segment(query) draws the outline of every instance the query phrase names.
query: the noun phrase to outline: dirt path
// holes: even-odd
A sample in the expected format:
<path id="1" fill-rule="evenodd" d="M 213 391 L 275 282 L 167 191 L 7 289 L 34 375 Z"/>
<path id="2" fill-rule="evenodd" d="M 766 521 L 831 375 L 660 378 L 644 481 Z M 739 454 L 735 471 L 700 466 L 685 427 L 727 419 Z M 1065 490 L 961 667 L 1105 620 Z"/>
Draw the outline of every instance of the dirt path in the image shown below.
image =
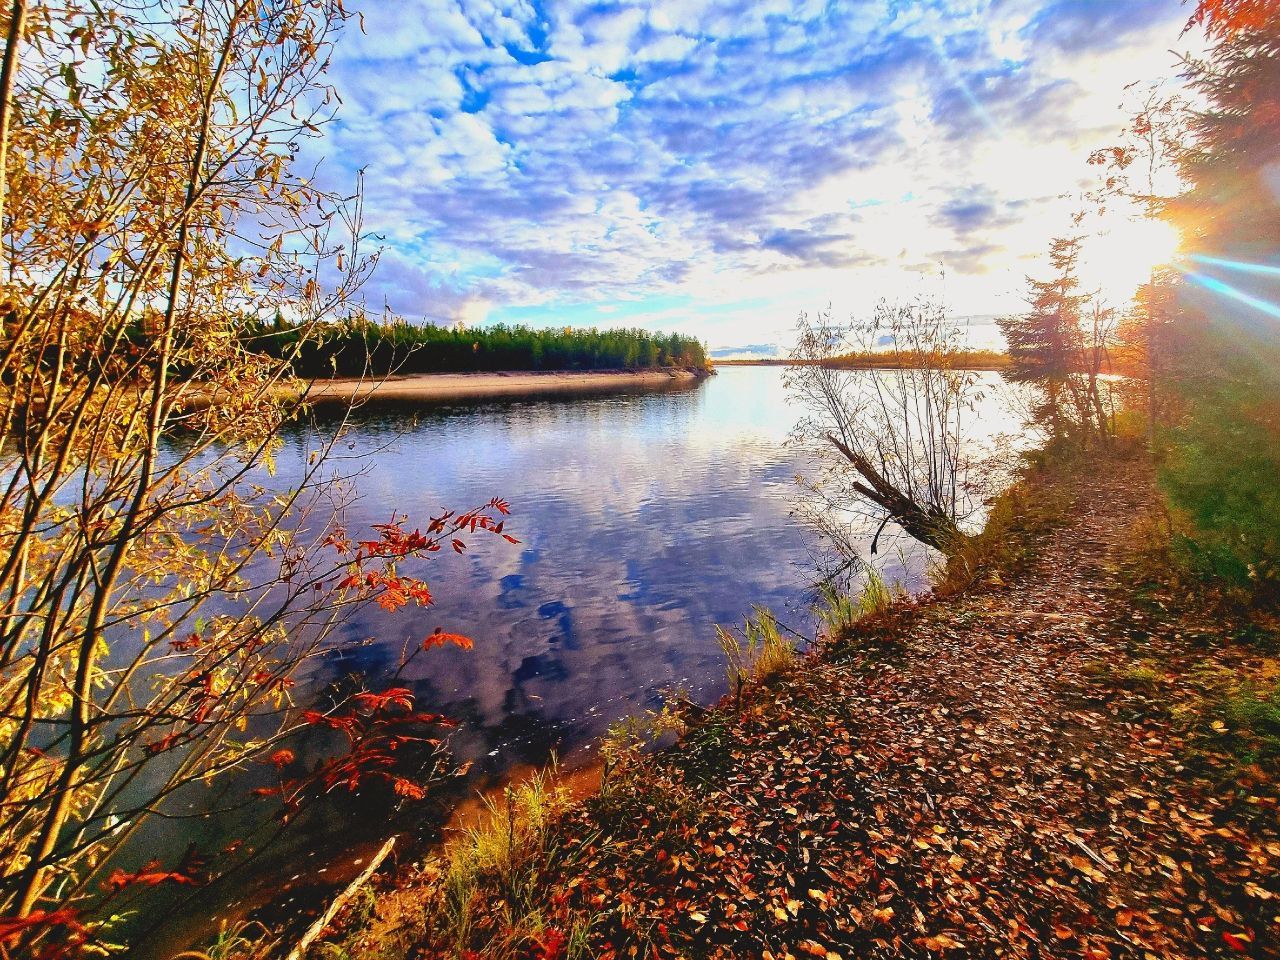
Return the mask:
<path id="1" fill-rule="evenodd" d="M 1280 844 L 1274 783 L 1261 769 L 1245 767 L 1195 740 L 1182 707 L 1202 691 L 1209 671 L 1234 668 L 1202 643 L 1222 627 L 1162 612 L 1160 599 L 1139 605 L 1122 571 L 1132 556 L 1133 524 L 1152 494 L 1145 468 L 1129 463 L 1089 481 L 1068 523 L 1052 531 L 1029 569 L 1001 586 L 906 609 L 725 716 L 714 717 L 571 818 L 550 882 L 548 929 L 590 925 L 588 939 L 597 956 L 852 957 L 1111 957 L 1280 956 Z"/>

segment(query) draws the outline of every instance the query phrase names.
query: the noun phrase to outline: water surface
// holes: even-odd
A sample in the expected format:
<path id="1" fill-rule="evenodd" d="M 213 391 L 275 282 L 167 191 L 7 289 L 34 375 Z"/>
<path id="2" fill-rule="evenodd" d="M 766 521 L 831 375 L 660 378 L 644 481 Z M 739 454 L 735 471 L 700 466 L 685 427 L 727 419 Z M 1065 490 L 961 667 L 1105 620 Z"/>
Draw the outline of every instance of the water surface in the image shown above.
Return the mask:
<path id="1" fill-rule="evenodd" d="M 617 719 L 658 703 L 662 691 L 682 685 L 703 702 L 717 699 L 726 682 L 714 626 L 738 622 L 757 604 L 769 606 L 798 631 L 809 632 L 810 536 L 789 516 L 804 458 L 784 443 L 795 418 L 777 369 L 739 367 L 688 391 L 568 400 L 534 400 L 416 410 L 410 423 L 402 407 L 366 412 L 354 424 L 343 456 L 369 460 L 346 524 L 351 531 L 387 519 L 393 509 L 419 523 L 445 506 L 466 507 L 500 495 L 513 506 L 508 528 L 522 543 L 476 538 L 465 556 L 439 555 L 425 568 L 437 604 L 425 610 L 364 611 L 341 628 L 337 640 L 377 640 L 342 659 L 343 668 L 359 667 L 372 679 L 436 626 L 474 637 L 474 651 L 440 648 L 418 658 L 407 678 L 423 706 L 464 720 L 453 749 L 491 773 L 520 762 L 544 763 L 553 748 L 566 759 Z M 278 480 L 288 484 L 309 447 L 301 436 L 279 457 Z"/>
<path id="2" fill-rule="evenodd" d="M 356 540 L 394 513 L 421 527 L 444 508 L 471 508 L 499 495 L 512 504 L 507 527 L 522 543 L 477 536 L 463 556 L 444 550 L 419 568 L 405 563 L 403 572 L 428 579 L 436 604 L 389 613 L 370 605 L 339 627 L 324 658 L 308 667 L 297 693 L 302 698 L 351 673 L 370 689 L 386 688 L 403 655 L 437 627 L 474 638 L 474 650 L 440 647 L 419 655 L 394 683 L 412 688 L 419 707 L 460 721 L 449 747 L 457 760 L 475 761 L 470 775 L 452 795 L 501 779 L 516 766 L 545 764 L 553 753 L 571 766 L 613 722 L 661 704 L 664 693 L 680 687 L 703 704 L 713 702 L 728 688 L 715 626 L 739 623 L 757 605 L 766 606 L 799 634 L 812 635 L 813 535 L 793 518 L 798 476 L 814 467 L 786 440 L 800 412 L 788 403 L 781 368 L 740 366 L 682 391 L 588 398 L 509 400 L 455 406 L 367 407 L 356 416 L 341 444 L 339 469 L 359 467 L 344 525 Z M 317 863 L 357 838 L 369 839 L 391 828 L 358 800 L 337 799 L 309 829 L 262 859 L 255 878 L 277 897 L 295 880 L 299 862 Z M 268 771 L 256 770 L 222 784 L 217 801 L 232 812 L 174 823 L 164 845 L 214 849 L 261 817 L 260 804 L 245 810 L 234 802 Z M 283 490 L 298 481 L 319 434 L 298 427 L 286 436 L 274 476 L 260 479 Z M 888 578 L 916 588 L 924 582 L 924 552 L 883 550 L 880 564 Z M 974 417 L 985 440 L 1009 423 L 996 392 L 989 392 Z M 204 914 L 230 906 L 245 890 L 243 868 L 217 892 L 201 891 Z M 297 744 L 301 761 L 311 763 L 334 744 L 315 736 Z M 190 799 L 192 815 L 214 808 L 208 794 Z"/>

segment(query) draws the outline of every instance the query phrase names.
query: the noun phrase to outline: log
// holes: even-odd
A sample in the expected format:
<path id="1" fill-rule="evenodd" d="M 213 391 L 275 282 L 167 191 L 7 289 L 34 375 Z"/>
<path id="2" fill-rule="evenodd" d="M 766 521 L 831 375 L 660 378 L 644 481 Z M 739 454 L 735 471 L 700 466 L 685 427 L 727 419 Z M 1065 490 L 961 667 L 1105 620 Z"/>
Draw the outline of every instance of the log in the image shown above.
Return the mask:
<path id="1" fill-rule="evenodd" d="M 954 555 L 967 539 L 954 520 L 935 505 L 926 506 L 919 504 L 900 491 L 865 458 L 832 434 L 827 434 L 826 438 L 871 486 L 853 480 L 853 489 L 885 510 L 886 514 L 909 535 L 918 541 L 935 548 L 948 556 Z"/>

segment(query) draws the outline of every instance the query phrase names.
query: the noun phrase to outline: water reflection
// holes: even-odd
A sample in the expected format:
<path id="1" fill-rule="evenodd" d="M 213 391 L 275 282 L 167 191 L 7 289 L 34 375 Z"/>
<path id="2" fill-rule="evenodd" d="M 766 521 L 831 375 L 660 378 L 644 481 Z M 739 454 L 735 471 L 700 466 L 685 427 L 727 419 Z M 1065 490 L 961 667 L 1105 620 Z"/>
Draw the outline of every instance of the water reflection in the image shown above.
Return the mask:
<path id="1" fill-rule="evenodd" d="M 793 420 L 777 370 L 741 369 L 724 372 L 696 391 L 567 402 L 522 402 L 422 411 L 409 427 L 399 411 L 365 413 L 354 426 L 345 455 L 358 458 L 378 450 L 358 484 L 360 500 L 350 512 L 349 528 L 383 520 L 394 510 L 418 519 L 449 505 L 480 503 L 496 494 L 511 500 L 519 547 L 489 541 L 462 557 L 443 557 L 433 570 L 434 608 L 388 614 L 373 608 L 345 625 L 335 639 L 345 645 L 372 637 L 377 643 L 352 649 L 330 662 L 331 670 L 357 669 L 375 682 L 404 648 L 439 626 L 468 633 L 477 641 L 471 653 L 439 648 L 417 659 L 406 678 L 424 706 L 466 720 L 454 743 L 457 752 L 491 774 L 517 763 L 544 761 L 551 747 L 568 756 L 619 718 L 653 704 L 661 690 L 681 684 L 705 701 L 720 695 L 724 674 L 713 625 L 739 620 L 754 603 L 768 604 L 806 628 L 803 599 L 809 570 L 805 535 L 788 516 L 799 460 L 783 443 Z M 278 461 L 278 481 L 286 483 L 300 471 L 309 443 L 296 435 Z"/>
<path id="2" fill-rule="evenodd" d="M 461 758 L 476 760 L 478 773 L 496 774 L 516 763 L 543 763 L 552 747 L 568 758 L 619 718 L 653 705 L 663 690 L 682 685 L 704 703 L 718 698 L 726 683 L 714 625 L 740 622 L 755 604 L 767 605 L 799 632 L 811 632 L 807 587 L 813 571 L 811 536 L 791 518 L 796 475 L 812 469 L 785 441 L 796 419 L 778 368 L 728 368 L 694 391 L 561 401 L 539 400 L 416 410 L 411 422 L 403 409 L 366 410 L 353 424 L 342 453 L 365 466 L 346 525 L 355 532 L 399 512 L 419 522 L 446 506 L 468 506 L 499 495 L 512 503 L 510 526 L 523 543 L 483 542 L 463 556 L 443 556 L 429 571 L 435 606 L 388 614 L 373 606 L 341 627 L 320 681 L 354 670 L 375 686 L 411 647 L 438 626 L 475 638 L 474 651 L 437 648 L 418 658 L 405 677 L 423 707 L 465 720 L 453 744 Z M 298 430 L 278 457 L 275 483 L 286 485 L 301 475 L 313 439 Z M 885 574 L 910 586 L 920 585 L 926 558 L 921 550 L 886 551 Z M 1009 426 L 997 391 L 991 391 L 972 421 L 980 443 Z"/>
<path id="3" fill-rule="evenodd" d="M 796 631 L 811 633 L 808 588 L 813 572 L 811 536 L 789 515 L 797 493 L 794 477 L 812 468 L 784 441 L 796 419 L 778 368 L 729 368 L 692 391 L 586 399 L 521 401 L 434 408 L 368 408 L 353 422 L 340 452 L 361 470 L 345 524 L 353 534 L 398 513 L 419 524 L 444 507 L 472 506 L 499 494 L 513 504 L 509 527 L 522 541 L 481 540 L 463 556 L 439 555 L 426 571 L 437 604 L 390 614 L 372 606 L 338 628 L 327 656 L 309 666 L 300 696 L 355 674 L 374 689 L 384 686 L 408 650 L 438 626 L 474 637 L 472 652 L 443 646 L 420 655 L 395 683 L 413 688 L 419 708 L 452 716 L 461 724 L 451 743 L 456 758 L 476 762 L 466 790 L 523 764 L 543 765 L 554 751 L 571 764 L 613 721 L 657 704 L 663 691 L 680 685 L 703 703 L 716 700 L 727 686 L 714 626 L 740 622 L 756 603 L 767 606 Z M 285 488 L 300 478 L 317 436 L 299 428 L 286 436 L 274 476 L 260 481 Z M 923 552 L 886 552 L 885 575 L 911 586 L 922 582 Z M 337 804 L 322 816 L 323 832 L 354 837 L 363 819 L 347 804 Z M 980 410 L 981 431 L 988 435 L 1008 425 L 994 392 Z M 205 823 L 209 835 L 235 833 L 244 823 Z M 286 870 L 295 870 L 301 853 L 277 855 Z"/>

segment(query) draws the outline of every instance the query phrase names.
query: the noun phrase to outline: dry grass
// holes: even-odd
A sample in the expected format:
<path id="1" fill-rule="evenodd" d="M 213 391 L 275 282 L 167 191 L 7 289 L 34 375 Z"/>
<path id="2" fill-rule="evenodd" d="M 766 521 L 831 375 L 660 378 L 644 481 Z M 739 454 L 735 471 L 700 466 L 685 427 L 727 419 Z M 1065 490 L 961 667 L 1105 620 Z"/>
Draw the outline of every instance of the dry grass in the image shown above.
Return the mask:
<path id="1" fill-rule="evenodd" d="M 879 572 L 873 568 L 868 570 L 867 577 L 857 597 L 852 597 L 839 591 L 833 584 L 827 583 L 822 586 L 816 611 L 820 626 L 820 634 L 829 640 L 839 642 L 848 639 L 859 625 L 870 619 L 881 616 L 890 611 L 894 604 L 907 594 L 900 588 L 890 586 Z"/>
<path id="2" fill-rule="evenodd" d="M 580 918 L 567 925 L 545 913 L 546 870 L 562 856 L 563 835 L 556 829 L 577 798 L 553 765 L 532 775 L 529 779 L 483 800 L 484 807 L 477 824 L 463 829 L 436 854 L 396 882 L 395 887 L 363 902 L 342 924 L 346 935 L 317 945 L 307 955 L 315 960 L 387 960 L 405 957 L 426 942 L 437 955 L 463 957 L 483 942 L 486 958 L 505 960 L 529 955 L 554 941 L 563 960 L 583 959 L 590 922 Z M 484 930 L 477 929 L 477 919 L 483 916 Z"/>
<path id="3" fill-rule="evenodd" d="M 1057 459 L 1046 463 L 1033 462 L 1015 483 L 992 501 L 983 530 L 968 538 L 955 553 L 930 571 L 934 594 L 943 597 L 952 596 L 979 584 L 998 586 L 1024 569 L 1034 556 L 1036 545 L 1048 531 L 1060 524 L 1068 514 L 1074 501 L 1072 490 L 1078 483 L 1079 464 L 1069 459 Z"/>
<path id="4" fill-rule="evenodd" d="M 730 687 L 740 705 L 745 688 L 751 683 L 762 683 L 793 669 L 798 660 L 798 653 L 795 645 L 789 638 L 784 636 L 776 618 L 766 608 L 756 606 L 755 617 L 746 618 L 740 635 L 732 630 L 717 626 L 717 639 L 725 658 Z"/>

